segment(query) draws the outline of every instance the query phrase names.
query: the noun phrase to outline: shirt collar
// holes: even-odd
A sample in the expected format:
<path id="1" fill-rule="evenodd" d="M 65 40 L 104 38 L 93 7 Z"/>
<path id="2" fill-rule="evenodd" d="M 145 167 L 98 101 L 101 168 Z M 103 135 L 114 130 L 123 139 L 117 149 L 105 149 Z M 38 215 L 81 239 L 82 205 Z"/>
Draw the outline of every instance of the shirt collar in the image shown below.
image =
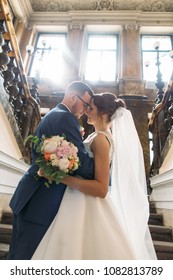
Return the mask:
<path id="1" fill-rule="evenodd" d="M 69 112 L 71 112 L 70 108 L 62 102 L 59 104 L 61 104 L 68 109 Z"/>

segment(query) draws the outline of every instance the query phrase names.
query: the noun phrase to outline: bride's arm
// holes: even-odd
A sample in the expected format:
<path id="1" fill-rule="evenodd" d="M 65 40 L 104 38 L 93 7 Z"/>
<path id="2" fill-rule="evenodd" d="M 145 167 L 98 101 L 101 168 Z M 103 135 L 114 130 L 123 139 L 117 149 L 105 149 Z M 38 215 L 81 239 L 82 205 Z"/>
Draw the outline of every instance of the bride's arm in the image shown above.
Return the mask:
<path id="1" fill-rule="evenodd" d="M 94 156 L 95 170 L 94 176 L 94 180 L 89 180 L 77 178 L 78 177 L 69 176 L 63 179 L 61 182 L 67 185 L 72 188 L 89 195 L 95 196 L 103 198 L 106 196 L 108 190 L 110 173 L 110 161 L 109 157 L 110 145 L 106 137 L 102 134 L 98 134 L 94 139 L 91 145 L 91 148 Z"/>

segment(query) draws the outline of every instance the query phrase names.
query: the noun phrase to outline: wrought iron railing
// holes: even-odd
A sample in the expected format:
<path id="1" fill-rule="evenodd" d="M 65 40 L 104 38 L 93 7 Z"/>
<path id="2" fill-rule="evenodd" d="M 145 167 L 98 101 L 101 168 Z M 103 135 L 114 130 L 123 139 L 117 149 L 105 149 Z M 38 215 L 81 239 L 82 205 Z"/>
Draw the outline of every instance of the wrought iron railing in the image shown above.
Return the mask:
<path id="1" fill-rule="evenodd" d="M 41 118 L 39 105 L 38 88 L 35 82 L 30 90 L 25 73 L 21 56 L 13 25 L 11 16 L 7 1 L 0 1 L 0 74 L 3 79 L 3 85 L 6 93 L 8 97 L 8 102 L 11 107 L 19 129 L 21 137 L 24 141 L 28 135 L 33 133 Z M 26 150 L 22 149 L 22 153 L 26 156 Z"/>
<path id="2" fill-rule="evenodd" d="M 154 153 L 153 162 L 151 168 L 151 175 L 155 175 L 159 173 L 159 169 L 166 155 L 164 148 L 169 135 L 173 125 L 173 73 L 172 76 L 164 92 L 163 98 L 161 102 L 153 108 L 152 114 L 149 123 L 149 131 L 152 132 L 153 138 L 153 155 Z"/>

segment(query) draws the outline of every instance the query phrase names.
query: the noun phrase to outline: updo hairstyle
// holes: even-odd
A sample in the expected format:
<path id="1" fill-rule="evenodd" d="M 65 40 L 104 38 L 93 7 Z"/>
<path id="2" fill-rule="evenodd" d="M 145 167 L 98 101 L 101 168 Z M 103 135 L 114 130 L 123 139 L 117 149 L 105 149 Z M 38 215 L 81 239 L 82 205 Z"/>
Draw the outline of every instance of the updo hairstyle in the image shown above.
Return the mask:
<path id="1" fill-rule="evenodd" d="M 95 94 L 93 98 L 93 101 L 98 110 L 101 116 L 102 113 L 107 114 L 108 118 L 108 122 L 111 122 L 111 118 L 112 116 L 119 107 L 123 107 L 125 108 L 126 106 L 125 102 L 121 99 L 117 98 L 115 94 L 107 92 L 104 93 L 96 94 Z"/>

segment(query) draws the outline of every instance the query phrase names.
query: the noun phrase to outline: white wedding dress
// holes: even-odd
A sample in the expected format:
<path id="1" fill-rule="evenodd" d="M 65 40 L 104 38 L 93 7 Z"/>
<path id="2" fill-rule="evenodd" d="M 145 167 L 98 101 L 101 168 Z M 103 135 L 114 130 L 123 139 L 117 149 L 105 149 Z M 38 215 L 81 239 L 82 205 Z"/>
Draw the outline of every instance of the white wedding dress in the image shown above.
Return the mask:
<path id="1" fill-rule="evenodd" d="M 67 187 L 58 212 L 55 218 L 41 241 L 34 254 L 32 259 L 63 260 L 88 260 L 95 259 L 93 260 L 106 259 L 135 259 L 134 253 L 128 242 L 128 237 L 122 226 L 120 221 L 116 218 L 116 212 L 109 193 L 107 195 L 105 199 L 86 195 L 76 190 L 71 189 Z M 89 144 L 97 134 L 93 133 L 85 143 L 87 151 L 88 149 L 91 156 L 92 153 L 89 149 Z"/>
<path id="2" fill-rule="evenodd" d="M 124 260 L 147 259 L 154 259 L 155 255 L 151 255 L 145 252 L 145 247 L 144 249 L 141 257 L 139 257 L 129 237 L 128 231 L 126 230 L 114 204 L 109 191 L 105 199 L 86 195 L 76 190 L 71 189 L 67 187 L 58 212 L 52 223 L 38 246 L 31 260 L 111 260 Z M 85 141 L 86 148 L 92 157 L 92 153 L 89 148 L 89 144 L 97 134 L 94 132 Z M 106 135 L 110 142 L 111 148 L 110 155 L 112 155 L 113 145 L 112 139 L 110 135 Z"/>

